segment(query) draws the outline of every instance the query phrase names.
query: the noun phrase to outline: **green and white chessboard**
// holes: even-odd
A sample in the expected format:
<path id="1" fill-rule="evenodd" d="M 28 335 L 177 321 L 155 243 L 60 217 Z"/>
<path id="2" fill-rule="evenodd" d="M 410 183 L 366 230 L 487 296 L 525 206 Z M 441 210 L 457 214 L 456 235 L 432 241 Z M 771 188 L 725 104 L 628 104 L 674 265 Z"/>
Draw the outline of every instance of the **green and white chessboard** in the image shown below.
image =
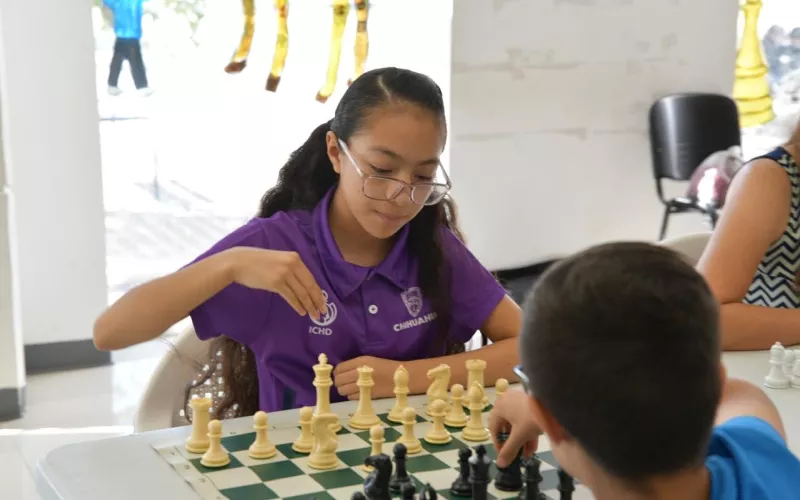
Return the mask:
<path id="1" fill-rule="evenodd" d="M 270 428 L 269 439 L 276 445 L 279 454 L 268 460 L 256 460 L 248 457 L 248 449 L 254 440 L 254 432 L 234 433 L 223 430 L 222 446 L 230 453 L 231 464 L 215 470 L 200 465 L 201 456 L 187 452 L 183 442 L 154 445 L 156 450 L 195 490 L 203 500 L 261 500 L 284 499 L 349 500 L 354 491 L 363 491 L 363 483 L 368 473 L 360 467 L 371 451 L 369 432 L 350 428 L 347 421 L 349 416 L 340 415 L 343 428 L 339 433 L 339 444 L 337 454 L 340 464 L 335 470 L 319 471 L 308 467 L 307 456 L 292 451 L 292 444 L 299 435 L 299 427 Z M 454 438 L 450 444 L 433 446 L 422 439 L 433 422 L 419 409 L 414 434 L 422 441 L 423 451 L 407 457 L 407 469 L 420 493 L 422 484 L 430 484 L 442 498 L 457 499 L 448 490 L 458 475 L 458 449 L 486 445 L 489 458 L 496 459 L 496 452 L 491 442 L 479 443 L 463 440 L 460 429 L 448 428 Z M 559 499 L 557 464 L 551 452 L 546 437 L 541 437 L 538 455 L 542 462 L 541 471 L 543 478 L 540 489 L 549 499 Z M 378 413 L 385 427 L 385 441 L 382 452 L 391 457 L 393 444 L 402 433 L 402 425 L 387 420 L 387 413 Z M 519 493 L 498 491 L 491 482 L 488 489 L 489 498 L 515 498 Z M 587 488 L 577 483 L 572 499 L 581 500 L 593 498 Z M 495 477 L 493 465 L 490 477 Z"/>

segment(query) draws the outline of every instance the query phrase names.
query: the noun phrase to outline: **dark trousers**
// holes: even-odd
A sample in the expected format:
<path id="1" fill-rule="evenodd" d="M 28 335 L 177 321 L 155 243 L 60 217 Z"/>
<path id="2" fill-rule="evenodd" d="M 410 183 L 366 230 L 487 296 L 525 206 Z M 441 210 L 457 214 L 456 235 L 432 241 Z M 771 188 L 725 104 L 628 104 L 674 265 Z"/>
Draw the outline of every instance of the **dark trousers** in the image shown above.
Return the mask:
<path id="1" fill-rule="evenodd" d="M 139 39 L 123 39 L 117 38 L 115 42 L 113 56 L 110 65 L 108 83 L 109 87 L 117 87 L 123 61 L 127 60 L 130 66 L 134 82 L 137 89 L 148 87 L 148 83 Z"/>

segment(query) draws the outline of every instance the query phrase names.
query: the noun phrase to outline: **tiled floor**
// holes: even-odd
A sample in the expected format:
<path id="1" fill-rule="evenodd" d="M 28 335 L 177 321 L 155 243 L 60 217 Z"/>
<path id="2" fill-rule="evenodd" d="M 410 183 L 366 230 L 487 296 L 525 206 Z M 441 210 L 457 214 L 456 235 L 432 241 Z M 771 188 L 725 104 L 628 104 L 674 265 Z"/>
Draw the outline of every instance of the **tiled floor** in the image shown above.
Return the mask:
<path id="1" fill-rule="evenodd" d="M 113 366 L 29 376 L 27 380 L 27 409 L 22 419 L 0 423 L 0 498 L 11 500 L 39 500 L 34 484 L 34 476 L 37 462 L 53 449 L 74 442 L 105 438 L 132 432 L 135 413 L 139 399 L 160 357 L 168 348 L 168 337 L 115 353 Z"/>

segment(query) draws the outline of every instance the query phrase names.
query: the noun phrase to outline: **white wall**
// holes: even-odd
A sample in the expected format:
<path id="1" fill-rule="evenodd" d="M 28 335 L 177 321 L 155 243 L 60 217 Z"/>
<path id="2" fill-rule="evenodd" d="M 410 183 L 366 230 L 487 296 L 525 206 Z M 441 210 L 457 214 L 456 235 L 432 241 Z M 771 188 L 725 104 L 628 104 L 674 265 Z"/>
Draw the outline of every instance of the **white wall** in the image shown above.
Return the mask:
<path id="1" fill-rule="evenodd" d="M 657 239 L 662 211 L 654 190 L 647 133 L 647 111 L 654 99 L 675 91 L 709 91 L 730 94 L 733 85 L 738 1 L 732 0 L 498 0 L 494 1 L 462 0 L 454 1 L 451 92 L 452 128 L 451 156 L 454 191 L 471 249 L 492 269 L 505 269 L 527 265 L 611 239 Z M 673 216 L 670 235 L 707 228 L 698 215 Z"/>
<path id="2" fill-rule="evenodd" d="M 25 345 L 90 338 L 93 320 L 106 304 L 104 221 L 95 80 L 94 44 L 92 31 L 91 0 L 57 1 L 0 0 L 0 80 L 4 151 L 9 183 L 16 199 L 15 215 L 19 269 L 21 316 Z"/>

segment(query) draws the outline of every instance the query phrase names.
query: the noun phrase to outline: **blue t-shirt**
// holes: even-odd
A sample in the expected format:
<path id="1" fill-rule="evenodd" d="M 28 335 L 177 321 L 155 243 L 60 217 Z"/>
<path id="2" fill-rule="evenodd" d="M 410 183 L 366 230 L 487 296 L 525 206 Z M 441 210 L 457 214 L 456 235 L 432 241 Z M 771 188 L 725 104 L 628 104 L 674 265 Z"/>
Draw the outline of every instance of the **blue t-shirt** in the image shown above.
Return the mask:
<path id="1" fill-rule="evenodd" d="M 800 499 L 800 460 L 788 450 L 787 445 L 775 429 L 765 421 L 755 417 L 746 416 L 732 419 L 714 428 L 707 455 L 706 464 L 711 476 L 711 500 L 785 500 Z"/>
<path id="2" fill-rule="evenodd" d="M 142 27 L 143 5 L 144 0 L 104 0 L 104 4 L 113 12 L 114 20 L 114 28 L 116 37 L 122 39 L 134 39 L 139 40 L 142 36 Z"/>

